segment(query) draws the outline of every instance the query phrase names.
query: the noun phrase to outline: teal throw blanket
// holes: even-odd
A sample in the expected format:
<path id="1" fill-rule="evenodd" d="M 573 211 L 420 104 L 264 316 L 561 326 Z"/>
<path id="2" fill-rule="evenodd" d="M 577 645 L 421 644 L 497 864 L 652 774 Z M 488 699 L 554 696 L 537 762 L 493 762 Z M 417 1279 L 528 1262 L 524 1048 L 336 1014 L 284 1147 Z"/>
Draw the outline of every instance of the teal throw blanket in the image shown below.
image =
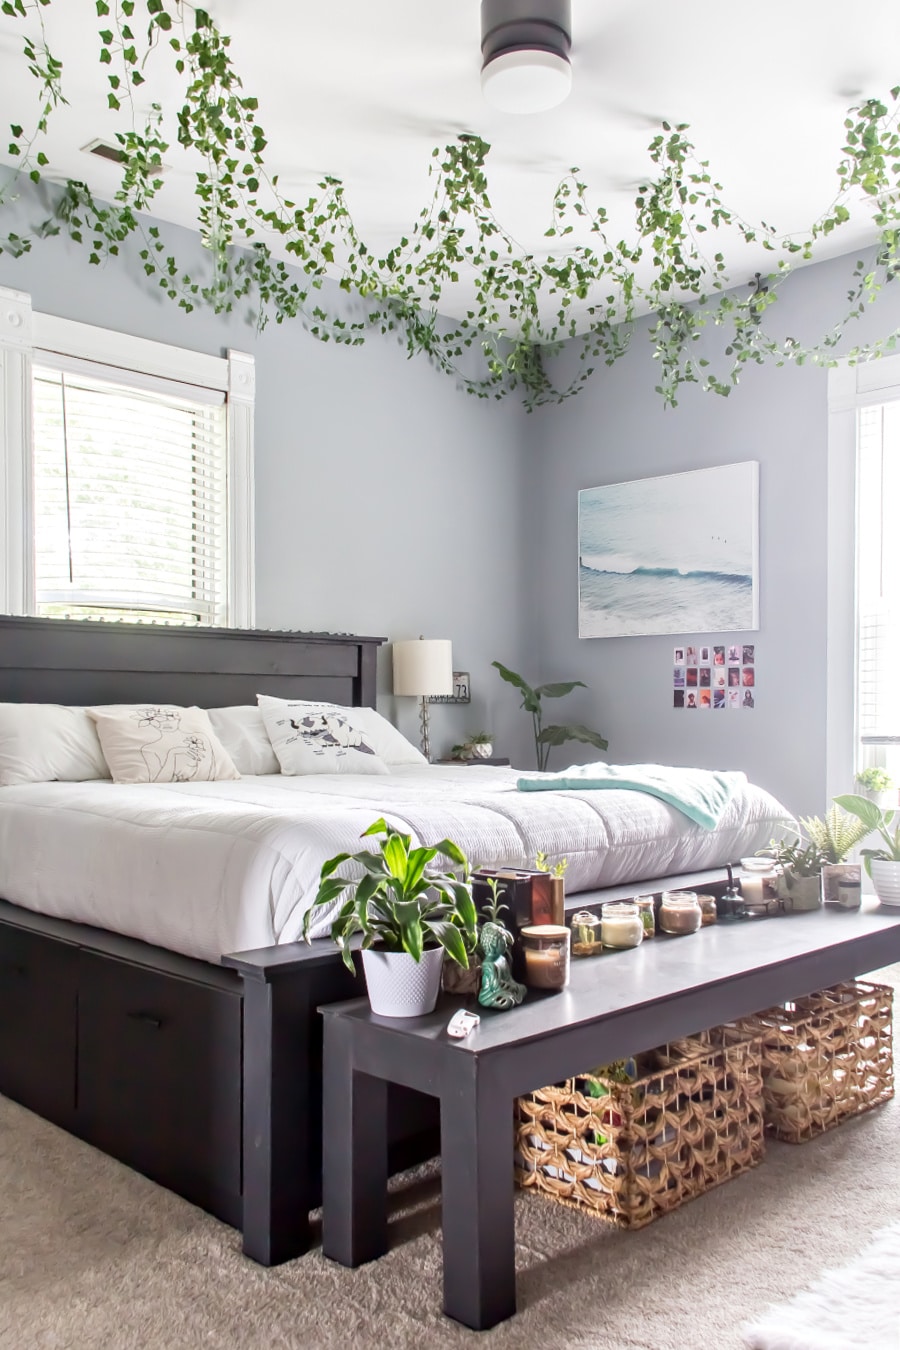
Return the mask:
<path id="1" fill-rule="evenodd" d="M 715 771 L 647 764 L 618 766 L 599 762 L 569 768 L 557 774 L 519 778 L 516 785 L 520 791 L 543 791 L 611 789 L 639 791 L 655 796 L 676 808 L 705 829 L 712 830 L 717 826 L 732 796 L 747 781 L 745 773 L 738 771 Z"/>

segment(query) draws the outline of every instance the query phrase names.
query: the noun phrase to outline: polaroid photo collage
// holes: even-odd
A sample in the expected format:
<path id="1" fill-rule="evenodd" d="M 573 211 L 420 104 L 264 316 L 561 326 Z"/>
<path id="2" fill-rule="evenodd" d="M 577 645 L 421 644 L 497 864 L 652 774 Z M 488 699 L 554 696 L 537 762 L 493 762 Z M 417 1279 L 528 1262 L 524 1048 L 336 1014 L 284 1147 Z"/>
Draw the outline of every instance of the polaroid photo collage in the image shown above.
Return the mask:
<path id="1" fill-rule="evenodd" d="M 675 709 L 753 709 L 755 705 L 756 671 L 755 660 L 755 644 L 734 644 L 726 646 L 679 646 L 674 649 L 673 704 Z"/>

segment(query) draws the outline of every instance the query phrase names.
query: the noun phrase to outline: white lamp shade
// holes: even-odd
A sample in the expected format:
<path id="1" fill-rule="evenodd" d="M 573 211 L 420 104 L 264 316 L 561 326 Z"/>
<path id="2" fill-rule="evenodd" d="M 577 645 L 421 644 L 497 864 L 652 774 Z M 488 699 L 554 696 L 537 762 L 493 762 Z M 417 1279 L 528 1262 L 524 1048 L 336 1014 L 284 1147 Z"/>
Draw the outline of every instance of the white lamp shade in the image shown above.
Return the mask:
<path id="1" fill-rule="evenodd" d="M 450 640 L 427 639 L 416 639 L 393 642 L 393 691 L 395 695 L 425 698 L 435 696 L 453 695 L 452 644 Z"/>
<path id="2" fill-rule="evenodd" d="M 496 56 L 483 67 L 481 77 L 483 94 L 488 101 L 501 111 L 512 113 L 534 113 L 548 110 L 563 102 L 571 91 L 572 75 L 570 63 L 564 56 L 541 50 L 516 50 Z"/>

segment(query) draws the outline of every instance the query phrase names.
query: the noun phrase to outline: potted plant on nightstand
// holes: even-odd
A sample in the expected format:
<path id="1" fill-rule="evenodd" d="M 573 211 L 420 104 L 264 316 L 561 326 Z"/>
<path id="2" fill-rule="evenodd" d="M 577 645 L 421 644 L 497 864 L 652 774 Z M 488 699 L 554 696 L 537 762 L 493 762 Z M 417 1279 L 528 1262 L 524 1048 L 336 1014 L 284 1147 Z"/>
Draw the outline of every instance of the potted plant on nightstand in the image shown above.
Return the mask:
<path id="1" fill-rule="evenodd" d="M 440 986 L 444 955 L 466 968 L 478 942 L 477 922 L 468 862 L 460 847 L 446 838 L 435 845 L 413 847 L 411 837 L 393 828 L 382 818 L 373 823 L 360 837 L 381 836 L 377 851 L 341 853 L 323 863 L 316 898 L 304 917 L 303 934 L 308 942 L 311 924 L 317 910 L 338 905 L 331 924 L 331 936 L 341 950 L 345 965 L 354 970 L 351 936 L 362 933 L 362 959 L 371 1008 L 376 1014 L 392 1017 L 418 1016 L 433 1010 Z M 454 871 L 429 869 L 439 854 L 462 870 L 462 879 Z M 337 869 L 347 862 L 363 870 L 360 877 L 337 876 Z"/>
<path id="2" fill-rule="evenodd" d="M 867 873 L 872 879 L 880 903 L 890 907 L 900 907 L 900 813 L 891 809 L 885 810 L 873 802 L 857 795 L 846 795 L 834 798 L 846 811 L 857 817 L 864 827 L 864 835 L 875 831 L 881 836 L 882 844 L 876 848 L 863 848 L 861 852 Z"/>

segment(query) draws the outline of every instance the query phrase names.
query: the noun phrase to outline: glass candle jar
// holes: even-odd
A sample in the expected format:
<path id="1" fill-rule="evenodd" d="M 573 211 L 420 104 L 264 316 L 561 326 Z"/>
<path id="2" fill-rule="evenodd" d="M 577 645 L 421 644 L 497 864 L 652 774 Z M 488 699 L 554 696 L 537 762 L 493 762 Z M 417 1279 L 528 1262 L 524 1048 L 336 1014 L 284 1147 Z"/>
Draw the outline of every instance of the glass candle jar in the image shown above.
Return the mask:
<path id="1" fill-rule="evenodd" d="M 660 930 L 669 934 L 684 934 L 696 932 L 702 925 L 702 912 L 696 893 L 684 891 L 680 892 L 662 892 L 659 916 Z"/>
<path id="2" fill-rule="evenodd" d="M 597 955 L 602 951 L 601 928 L 601 920 L 597 915 L 589 911 L 578 911 L 573 915 L 571 925 L 571 948 L 573 957 L 585 957 Z"/>
<path id="3" fill-rule="evenodd" d="M 635 897 L 634 901 L 642 921 L 644 931 L 643 935 L 644 939 L 653 937 L 656 931 L 655 904 L 653 895 Z"/>
<path id="4" fill-rule="evenodd" d="M 716 923 L 718 915 L 716 896 L 701 894 L 697 897 L 701 912 L 701 926 L 707 926 Z"/>
<path id="5" fill-rule="evenodd" d="M 644 935 L 644 926 L 637 905 L 632 902 L 608 902 L 602 905 L 601 916 L 601 936 L 604 947 L 619 949 L 632 948 L 639 945 Z"/>
<path id="6" fill-rule="evenodd" d="M 528 987 L 549 990 L 561 990 L 568 984 L 570 957 L 570 931 L 565 925 L 534 925 L 522 928 L 519 933 L 524 959 L 524 982 Z"/>
<path id="7" fill-rule="evenodd" d="M 747 906 L 762 906 L 763 903 L 776 898 L 778 889 L 777 885 L 778 873 L 776 866 L 771 859 L 755 857 L 741 858 L 740 892 Z"/>

